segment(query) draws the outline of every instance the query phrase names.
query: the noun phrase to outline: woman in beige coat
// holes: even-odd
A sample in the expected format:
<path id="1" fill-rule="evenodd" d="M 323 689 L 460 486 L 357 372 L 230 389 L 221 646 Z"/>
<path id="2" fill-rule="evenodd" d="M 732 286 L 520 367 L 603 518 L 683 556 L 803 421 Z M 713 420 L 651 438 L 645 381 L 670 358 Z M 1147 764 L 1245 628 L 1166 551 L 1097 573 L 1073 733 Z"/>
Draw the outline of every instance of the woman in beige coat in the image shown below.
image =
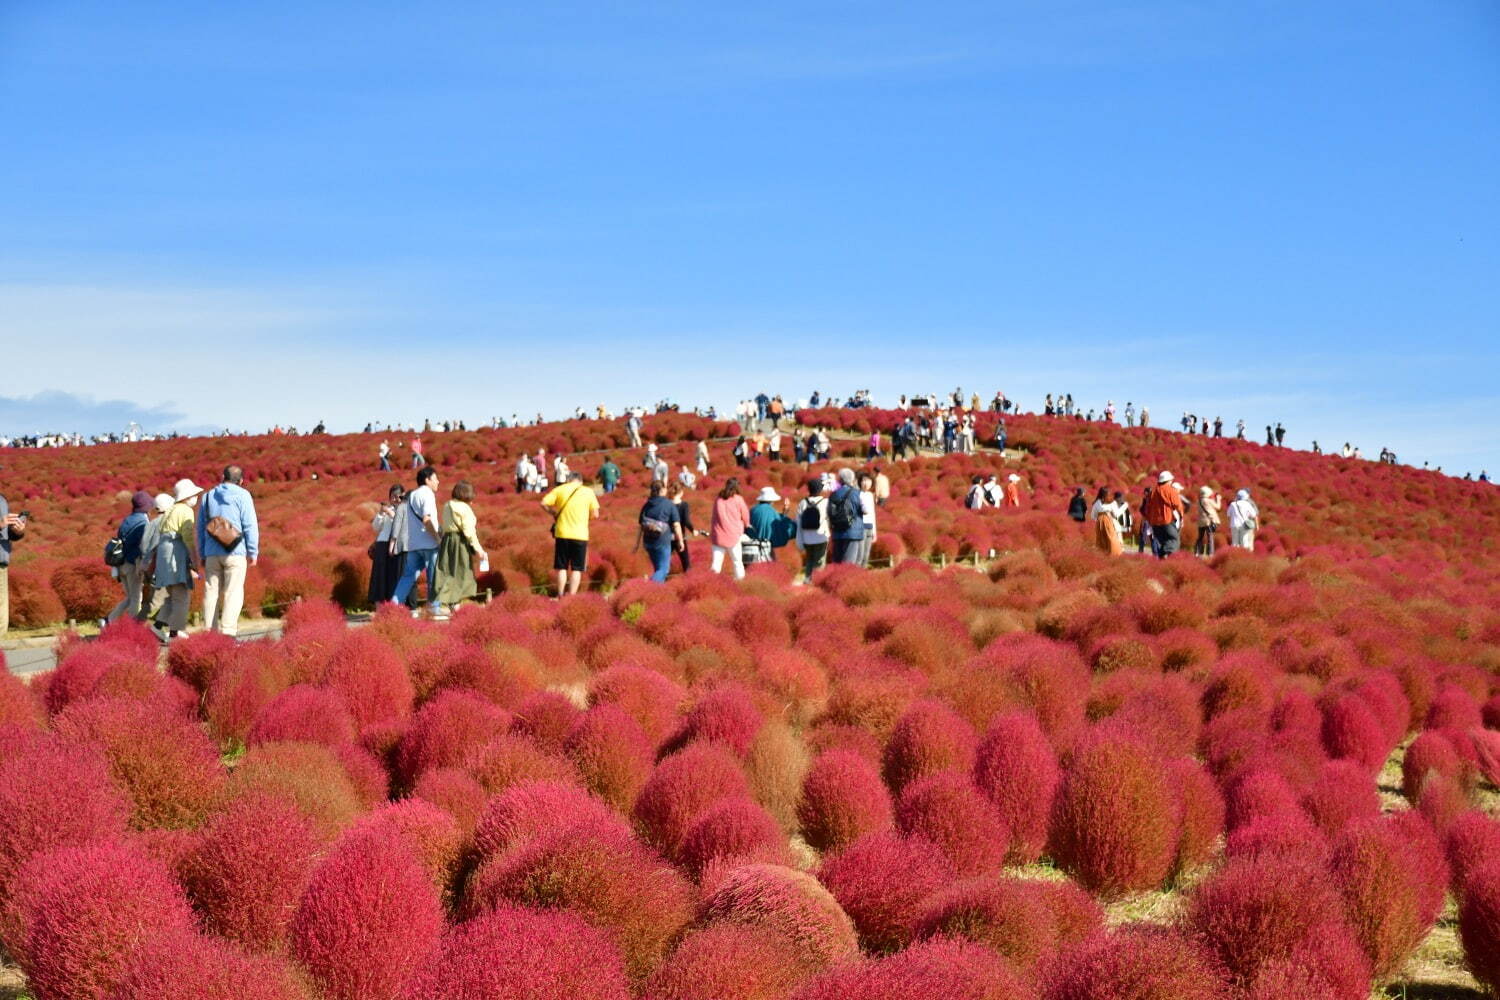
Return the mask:
<path id="1" fill-rule="evenodd" d="M 1216 546 L 1216 533 L 1221 523 L 1221 504 L 1208 485 L 1201 486 L 1197 505 L 1198 517 L 1198 533 L 1195 545 L 1195 554 L 1210 557 L 1214 555 Z"/>

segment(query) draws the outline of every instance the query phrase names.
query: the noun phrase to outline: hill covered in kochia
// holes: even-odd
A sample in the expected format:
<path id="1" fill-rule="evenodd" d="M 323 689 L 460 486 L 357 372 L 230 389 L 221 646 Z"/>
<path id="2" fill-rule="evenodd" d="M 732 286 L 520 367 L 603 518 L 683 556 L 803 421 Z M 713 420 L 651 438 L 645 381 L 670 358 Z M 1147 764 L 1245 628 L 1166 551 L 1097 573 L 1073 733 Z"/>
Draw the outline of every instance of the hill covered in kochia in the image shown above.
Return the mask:
<path id="1" fill-rule="evenodd" d="M 1466 604 L 1495 592 L 1500 539 L 1500 505 L 1494 487 L 1417 470 L 1161 430 L 1038 416 L 1009 417 L 1009 445 L 1023 454 L 1010 462 L 994 451 L 880 464 L 893 480 L 893 499 L 882 511 L 875 560 L 898 560 L 904 556 L 953 559 L 1045 545 L 1086 547 L 1088 537 L 1062 515 L 1073 487 L 1122 489 L 1134 501 L 1164 467 L 1194 490 L 1203 483 L 1226 495 L 1249 487 L 1264 512 L 1258 546 L 1267 554 L 1301 557 L 1317 553 L 1346 572 L 1373 575 L 1451 603 Z M 1 486 L 14 509 L 33 513 L 32 531 L 16 548 L 11 587 L 13 625 L 42 625 L 66 618 L 93 619 L 114 603 L 115 589 L 97 554 L 125 511 L 127 495 L 134 490 L 165 491 L 180 477 L 211 485 L 227 462 L 243 465 L 261 517 L 264 556 L 250 580 L 247 606 L 276 608 L 298 596 L 324 596 L 353 607 L 363 602 L 370 517 L 391 482 L 411 479 L 407 434 L 195 438 L 74 449 L 6 451 Z M 481 537 L 492 557 L 492 573 L 483 583 L 496 591 L 541 584 L 551 563 L 546 520 L 531 495 L 515 495 L 513 467 L 521 452 L 570 455 L 575 469 L 591 477 L 608 451 L 627 472 L 619 491 L 607 498 L 594 532 L 592 585 L 608 587 L 645 571 L 643 558 L 632 554 L 636 517 L 648 478 L 639 451 L 630 451 L 622 422 L 569 421 L 532 427 L 423 435 L 427 457 L 443 474 L 443 495 L 461 478 L 475 483 Z M 790 463 L 735 470 L 726 441 L 738 427 L 681 413 L 648 417 L 645 432 L 674 470 L 692 464 L 696 441 L 709 438 L 714 464 L 692 503 L 706 525 L 709 493 L 729 474 L 738 474 L 748 493 L 768 483 L 791 497 L 800 495 L 808 470 Z M 904 411 L 825 409 L 799 413 L 801 423 L 835 432 L 834 464 L 864 465 L 865 437 L 873 427 L 891 432 Z M 1018 471 L 1028 488 L 1022 511 L 966 511 L 960 502 L 973 474 Z M 394 473 L 377 472 L 376 449 L 383 437 L 393 445 Z M 995 414 L 978 414 L 981 441 L 992 440 Z"/>

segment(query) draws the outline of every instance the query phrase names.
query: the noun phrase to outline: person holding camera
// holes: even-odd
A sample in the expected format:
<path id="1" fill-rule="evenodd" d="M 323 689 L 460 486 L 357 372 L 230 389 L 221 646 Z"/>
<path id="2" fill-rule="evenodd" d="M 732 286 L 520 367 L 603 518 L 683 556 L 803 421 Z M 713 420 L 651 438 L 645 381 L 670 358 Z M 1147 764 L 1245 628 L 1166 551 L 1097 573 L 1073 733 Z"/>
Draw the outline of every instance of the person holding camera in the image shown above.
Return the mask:
<path id="1" fill-rule="evenodd" d="M 23 511 L 17 514 L 12 514 L 4 495 L 0 493 L 0 637 L 8 632 L 9 620 L 8 572 L 11 556 L 13 542 L 24 537 L 29 516 L 28 512 Z"/>

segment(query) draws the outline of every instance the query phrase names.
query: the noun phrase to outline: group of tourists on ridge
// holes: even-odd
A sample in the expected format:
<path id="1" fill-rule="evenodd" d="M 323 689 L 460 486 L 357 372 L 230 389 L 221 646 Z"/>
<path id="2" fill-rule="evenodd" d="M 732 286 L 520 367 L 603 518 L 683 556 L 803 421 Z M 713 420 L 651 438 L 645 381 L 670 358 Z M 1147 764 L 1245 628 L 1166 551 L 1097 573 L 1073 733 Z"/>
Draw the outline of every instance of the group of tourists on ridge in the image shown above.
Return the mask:
<path id="1" fill-rule="evenodd" d="M 1158 558 L 1165 558 L 1179 550 L 1186 522 L 1190 517 L 1195 523 L 1197 532 L 1194 544 L 1195 555 L 1212 556 L 1216 552 L 1217 533 L 1227 513 L 1231 546 L 1253 551 L 1261 514 L 1248 489 L 1240 489 L 1226 511 L 1220 497 L 1207 485 L 1202 485 L 1190 511 L 1184 488 L 1168 470 L 1161 470 L 1155 484 L 1144 487 L 1140 505 L 1133 511 L 1123 492 L 1099 487 L 1091 507 L 1087 502 L 1083 487 L 1077 487 L 1069 501 L 1068 514 L 1075 522 L 1094 522 L 1096 545 L 1113 556 L 1123 553 L 1125 539 L 1134 538 L 1139 552 L 1149 550 Z M 1135 530 L 1135 513 L 1140 515 L 1139 530 Z"/>

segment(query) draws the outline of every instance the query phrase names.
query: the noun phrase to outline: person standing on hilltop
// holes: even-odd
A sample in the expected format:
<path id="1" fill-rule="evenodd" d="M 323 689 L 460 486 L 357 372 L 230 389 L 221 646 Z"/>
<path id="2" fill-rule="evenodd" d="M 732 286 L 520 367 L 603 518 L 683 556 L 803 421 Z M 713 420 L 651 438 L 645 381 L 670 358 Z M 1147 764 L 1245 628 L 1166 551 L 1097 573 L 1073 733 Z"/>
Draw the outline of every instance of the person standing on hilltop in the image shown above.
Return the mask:
<path id="1" fill-rule="evenodd" d="M 1265 444 L 1268 446 L 1274 446 L 1276 442 L 1275 441 L 1273 429 L 1270 425 L 1266 425 L 1266 439 Z"/>
<path id="2" fill-rule="evenodd" d="M 1243 418 L 1238 418 L 1236 425 L 1236 440 L 1245 440 L 1246 436 L 1246 425 Z"/>
<path id="3" fill-rule="evenodd" d="M 632 408 L 627 415 L 626 424 L 630 447 L 637 448 L 642 446 L 641 430 L 642 426 L 641 418 Z"/>
<path id="4" fill-rule="evenodd" d="M 197 528 L 197 539 L 205 583 L 203 610 L 205 629 L 235 637 L 244 598 L 244 588 L 249 566 L 257 565 L 259 550 L 258 520 L 252 495 L 242 487 L 243 471 L 237 464 L 224 468 L 221 482 L 203 497 Z"/>
<path id="5" fill-rule="evenodd" d="M 707 476 L 711 465 L 708 445 L 706 440 L 698 440 L 695 451 L 698 471 L 700 476 Z"/>
<path id="6" fill-rule="evenodd" d="M 1146 500 L 1144 515 L 1150 527 L 1153 552 L 1159 558 L 1164 559 L 1177 551 L 1180 543 L 1180 524 L 1183 511 L 1182 497 L 1174 484 L 1172 474 L 1164 470 L 1159 475 L 1157 485 Z"/>
<path id="7" fill-rule="evenodd" d="M 1275 427 L 1274 436 L 1275 434 L 1275 442 L 1278 447 L 1283 446 L 1286 432 L 1282 423 L 1278 421 Z"/>
<path id="8" fill-rule="evenodd" d="M 1140 428 L 1148 428 L 1150 425 L 1149 409 L 1143 405 L 1140 411 Z"/>
<path id="9" fill-rule="evenodd" d="M 1222 417 L 1216 416 L 1213 422 L 1213 438 L 1222 438 L 1223 434 L 1223 424 Z"/>

